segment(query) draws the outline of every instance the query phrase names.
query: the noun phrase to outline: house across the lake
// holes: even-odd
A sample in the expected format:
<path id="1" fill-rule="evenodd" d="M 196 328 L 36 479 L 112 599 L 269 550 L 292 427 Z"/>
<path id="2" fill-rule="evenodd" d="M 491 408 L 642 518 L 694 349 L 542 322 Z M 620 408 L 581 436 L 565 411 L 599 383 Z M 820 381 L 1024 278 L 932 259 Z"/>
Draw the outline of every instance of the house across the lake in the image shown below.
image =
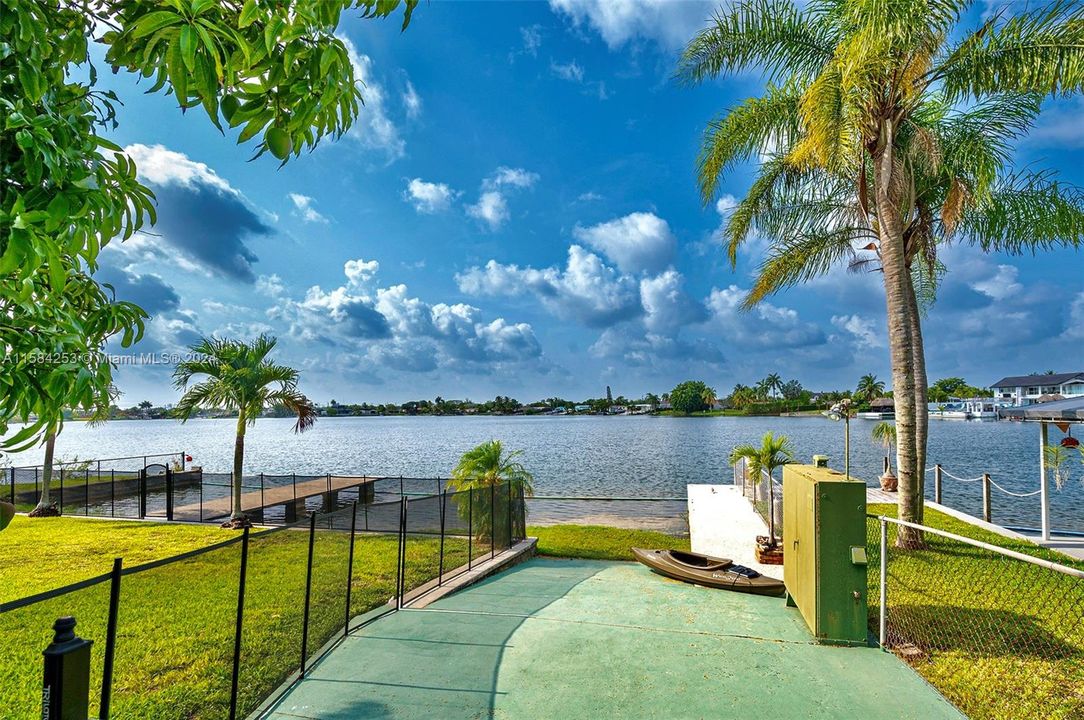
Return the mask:
<path id="1" fill-rule="evenodd" d="M 1050 400 L 1084 396 L 1084 371 L 1078 372 L 1013 376 L 1007 377 L 991 385 L 996 398 L 1004 402 L 1011 402 L 1016 406 L 1025 406 Z"/>

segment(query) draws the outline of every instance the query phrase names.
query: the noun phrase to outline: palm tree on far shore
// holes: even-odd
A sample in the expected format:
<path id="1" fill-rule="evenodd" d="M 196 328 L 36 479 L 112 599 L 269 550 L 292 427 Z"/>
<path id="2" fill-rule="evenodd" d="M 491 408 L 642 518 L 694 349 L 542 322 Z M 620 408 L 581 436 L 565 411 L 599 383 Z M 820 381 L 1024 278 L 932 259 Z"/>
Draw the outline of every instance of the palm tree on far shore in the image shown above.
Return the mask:
<path id="1" fill-rule="evenodd" d="M 854 398 L 863 404 L 868 404 L 874 399 L 882 396 L 885 391 L 885 383 L 877 378 L 874 374 L 866 374 L 861 377 L 854 394 Z"/>
<path id="2" fill-rule="evenodd" d="M 760 447 L 749 444 L 733 447 L 728 460 L 732 466 L 742 460 L 746 462 L 755 484 L 760 482 L 763 474 L 767 474 L 769 493 L 769 510 L 768 514 L 769 534 L 769 543 L 773 547 L 777 544 L 774 523 L 774 471 L 792 461 L 793 453 L 789 439 L 782 435 L 777 436 L 769 431 L 763 437 Z"/>
<path id="3" fill-rule="evenodd" d="M 1051 173 L 1014 167 L 1013 143 L 1034 125 L 1045 97 L 1074 94 L 1084 89 L 1084 4 L 1067 2 L 994 13 L 976 28 L 960 28 L 973 1 L 851 2 L 812 0 L 801 8 L 791 0 L 735 0 L 688 44 L 678 74 L 694 83 L 755 68 L 766 78 L 766 94 L 739 104 L 708 125 L 699 162 L 699 178 L 704 204 L 711 202 L 728 170 L 749 159 L 762 159 L 749 192 L 729 216 L 725 231 L 733 264 L 741 244 L 754 235 L 770 239 L 771 246 L 745 304 L 749 308 L 780 289 L 819 277 L 842 264 L 870 260 L 884 287 L 898 439 L 899 518 L 921 523 L 928 424 L 921 306 L 932 298 L 945 267 L 937 259 L 938 246 L 951 239 L 989 251 L 1016 253 L 1059 246 L 1079 246 L 1084 235 L 1084 197 L 1078 189 L 1056 180 Z M 921 537 L 911 531 L 899 533 L 899 545 L 919 544 Z"/>
<path id="4" fill-rule="evenodd" d="M 772 373 L 764 378 L 764 384 L 770 396 L 774 398 L 782 390 L 783 384 L 781 376 L 777 373 Z"/>
<path id="5" fill-rule="evenodd" d="M 705 386 L 701 398 L 703 402 L 707 407 L 708 410 L 711 410 L 717 402 L 717 394 L 713 387 Z"/>
<path id="6" fill-rule="evenodd" d="M 241 504 L 245 434 L 248 426 L 253 424 L 265 408 L 280 405 L 298 418 L 293 431 L 302 432 L 312 427 L 318 416 L 312 402 L 297 389 L 299 374 L 295 369 L 274 363 L 267 358 L 278 342 L 274 337 L 262 335 L 251 342 L 205 337 L 189 348 L 195 357 L 178 363 L 174 372 L 174 386 L 185 391 L 174 412 L 185 422 L 200 408 L 233 410 L 238 413 L 233 463 L 231 517 L 224 526 L 240 528 L 250 524 L 243 514 Z M 192 384 L 197 377 L 205 378 Z"/>

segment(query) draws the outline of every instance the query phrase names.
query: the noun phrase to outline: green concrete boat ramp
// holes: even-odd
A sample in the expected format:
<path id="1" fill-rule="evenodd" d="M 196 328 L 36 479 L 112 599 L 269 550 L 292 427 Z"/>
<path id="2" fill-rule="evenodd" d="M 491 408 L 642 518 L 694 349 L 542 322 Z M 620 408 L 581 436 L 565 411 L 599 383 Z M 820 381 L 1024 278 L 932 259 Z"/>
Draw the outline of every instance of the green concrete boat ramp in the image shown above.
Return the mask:
<path id="1" fill-rule="evenodd" d="M 399 611 L 352 634 L 271 710 L 269 717 L 278 720 L 450 719 L 485 718 L 566 720 L 610 718 L 752 718 L 795 719 L 962 718 L 954 708 L 894 655 L 872 648 L 829 647 L 814 643 L 798 612 L 781 600 L 706 589 L 666 579 L 635 563 L 539 559 L 529 561 L 421 609 Z"/>

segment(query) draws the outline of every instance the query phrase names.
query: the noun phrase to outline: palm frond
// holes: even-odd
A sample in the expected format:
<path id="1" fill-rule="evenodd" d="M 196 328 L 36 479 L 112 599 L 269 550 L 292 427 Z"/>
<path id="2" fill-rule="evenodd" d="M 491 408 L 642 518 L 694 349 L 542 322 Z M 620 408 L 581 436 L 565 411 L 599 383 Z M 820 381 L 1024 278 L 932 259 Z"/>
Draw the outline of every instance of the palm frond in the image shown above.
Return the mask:
<path id="1" fill-rule="evenodd" d="M 949 99 L 976 98 L 993 93 L 1016 92 L 1036 92 L 1046 94 L 1067 94 L 1084 89 L 1084 6 L 1076 2 L 1060 1 L 1036 10 L 1015 15 L 1003 20 L 995 17 L 961 40 L 929 74 L 930 82 L 939 82 Z"/>
<path id="2" fill-rule="evenodd" d="M 315 406 L 304 394 L 292 388 L 284 388 L 267 393 L 265 402 L 272 405 L 281 405 L 297 418 L 294 428 L 295 433 L 304 432 L 314 426 L 318 416 Z"/>
<path id="3" fill-rule="evenodd" d="M 862 237 L 865 228 L 843 227 L 810 232 L 773 245 L 768 256 L 760 266 L 752 288 L 743 301 L 743 307 L 751 308 L 768 296 L 788 287 L 825 275 L 834 267 L 853 257 L 855 253 L 854 245 L 856 237 Z"/>
<path id="4" fill-rule="evenodd" d="M 711 25 L 698 33 L 684 51 L 675 74 L 686 83 L 698 83 L 723 73 L 731 73 L 754 67 L 767 73 L 768 77 L 803 75 L 811 78 L 832 55 L 835 39 L 831 30 L 814 15 L 805 15 L 789 0 L 739 0 L 727 10 L 716 13 Z"/>
<path id="5" fill-rule="evenodd" d="M 1084 241 L 1084 194 L 1079 187 L 1057 181 L 1051 173 L 1022 172 L 1004 179 L 985 201 L 965 212 L 960 221 L 957 233 L 964 241 L 986 250 L 1019 254 L 1057 247 L 1079 247 Z"/>
<path id="6" fill-rule="evenodd" d="M 764 96 L 746 100 L 722 117 L 711 121 L 705 131 L 697 165 L 702 201 L 707 205 L 715 195 L 720 177 L 730 167 L 759 153 L 768 151 L 772 143 L 789 147 L 792 138 L 798 136 L 797 113 L 800 93 L 795 85 L 779 86 L 769 85 Z"/>

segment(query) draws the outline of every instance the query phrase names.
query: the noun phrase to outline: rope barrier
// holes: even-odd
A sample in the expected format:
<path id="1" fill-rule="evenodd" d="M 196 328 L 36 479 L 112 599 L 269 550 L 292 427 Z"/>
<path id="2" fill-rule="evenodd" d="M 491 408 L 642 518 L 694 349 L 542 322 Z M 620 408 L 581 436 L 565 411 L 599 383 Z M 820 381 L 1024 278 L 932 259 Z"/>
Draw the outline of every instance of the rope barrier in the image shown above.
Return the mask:
<path id="1" fill-rule="evenodd" d="M 1034 496 L 1039 494 L 1041 490 L 1037 490 L 1027 493 L 1017 493 L 1006 489 L 997 484 L 996 482 L 991 479 L 990 484 L 1002 492 L 1011 496 L 1021 498 Z"/>
<path id="2" fill-rule="evenodd" d="M 980 476 L 973 478 L 962 478 L 954 475 L 950 473 L 942 468 L 942 474 L 961 482 L 976 482 L 982 480 L 984 476 Z"/>
<path id="3" fill-rule="evenodd" d="M 1031 497 L 1041 494 L 1041 489 L 1025 493 L 1019 493 L 1008 490 L 1001 486 L 991 479 L 990 484 L 997 489 L 1002 492 L 1013 497 L 1022 498 Z M 980 476 L 975 478 L 961 478 L 950 473 L 942 468 L 942 474 L 958 481 L 968 483 L 982 481 L 984 476 Z M 936 468 L 928 468 L 926 472 L 936 469 Z"/>

